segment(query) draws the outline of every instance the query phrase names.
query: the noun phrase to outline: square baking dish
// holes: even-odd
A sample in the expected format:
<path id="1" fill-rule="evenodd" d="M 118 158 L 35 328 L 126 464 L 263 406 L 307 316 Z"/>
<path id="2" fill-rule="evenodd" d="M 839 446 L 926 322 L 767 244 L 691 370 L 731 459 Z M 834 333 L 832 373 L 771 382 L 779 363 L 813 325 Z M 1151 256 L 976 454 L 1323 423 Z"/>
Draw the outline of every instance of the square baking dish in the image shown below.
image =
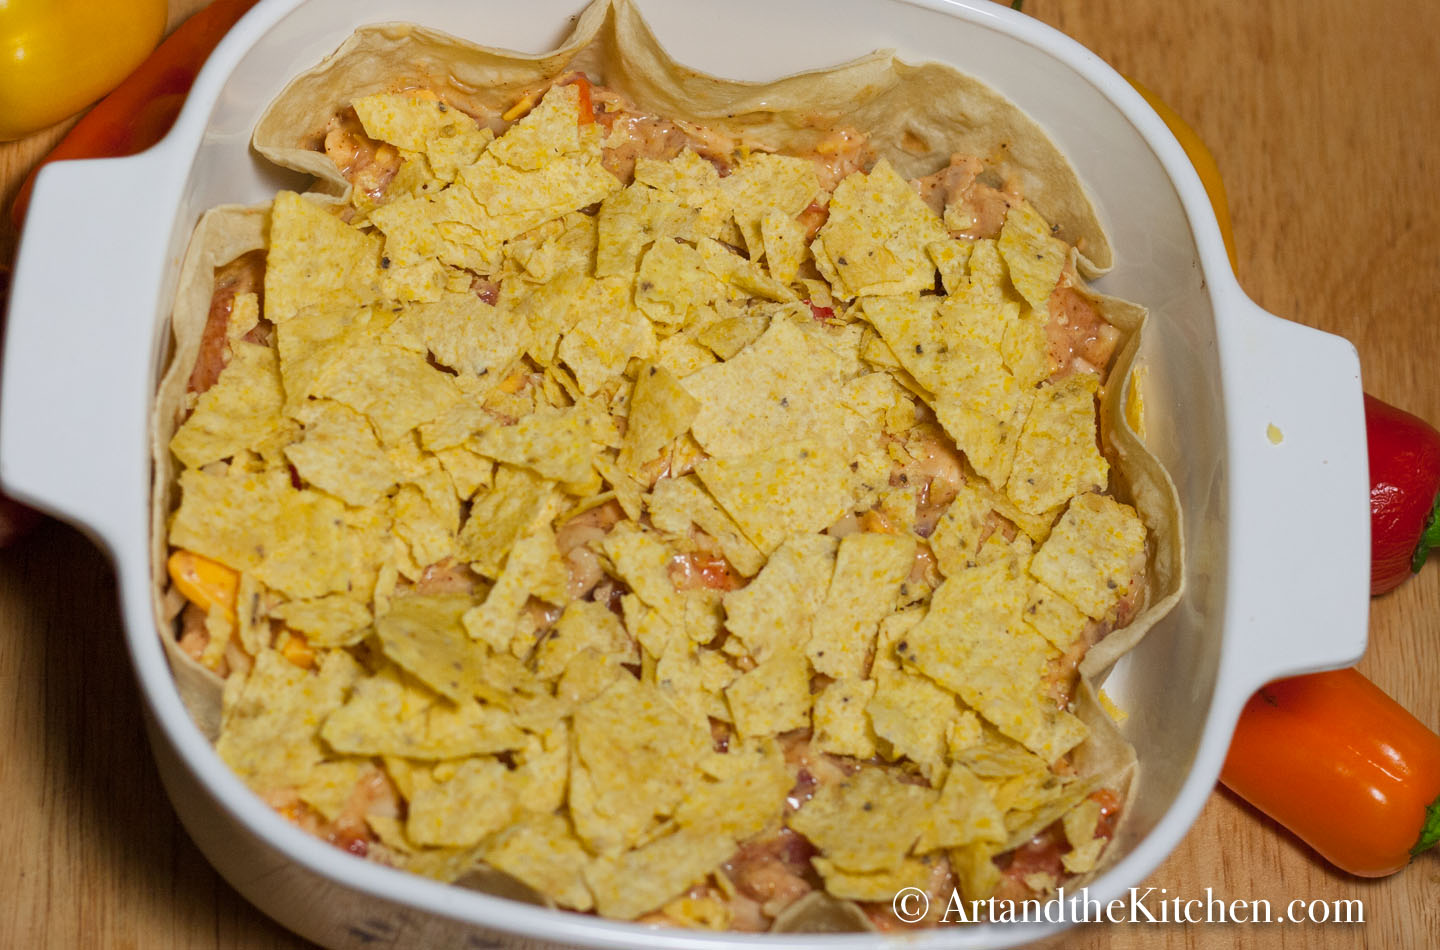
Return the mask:
<path id="1" fill-rule="evenodd" d="M 1353 663 L 1364 651 L 1368 603 L 1368 480 L 1358 359 L 1349 342 L 1272 317 L 1250 302 L 1233 278 L 1206 194 L 1176 141 L 1125 80 L 1085 49 L 1044 25 L 986 0 L 731 0 L 640 0 L 641 11 L 672 56 L 691 67 L 732 78 L 766 80 L 892 47 L 905 61 L 944 61 L 990 84 L 1040 123 L 1070 159 L 1098 208 L 1115 248 L 1116 266 L 1093 287 L 1147 305 L 1152 316 L 1141 351 L 1148 443 L 1170 470 L 1180 495 L 1189 584 L 1179 605 L 1117 664 L 1105 690 L 1130 715 L 1121 727 L 1140 758 L 1136 789 L 1113 849 L 1118 858 L 1089 890 L 1102 904 L 1143 880 L 1184 836 L 1216 780 L 1240 706 L 1255 688 L 1272 678 Z M 145 699 L 151 741 L 167 790 L 185 826 L 212 863 L 247 898 L 284 925 L 327 947 L 363 947 L 379 941 L 425 947 L 873 947 L 893 939 L 872 935 L 759 935 L 661 930 L 539 908 L 440 884 L 362 861 L 303 834 L 263 804 L 226 767 L 185 711 L 155 631 L 150 592 L 150 410 L 170 345 L 168 321 L 182 256 L 199 213 L 215 204 L 264 202 L 279 188 L 304 188 L 303 177 L 265 163 L 248 146 L 257 117 L 291 77 L 323 60 L 360 24 L 400 20 L 419 23 L 488 45 L 537 53 L 557 46 L 582 6 L 577 0 L 471 3 L 422 0 L 263 0 L 216 50 L 167 139 L 133 158 L 56 164 L 40 175 L 14 275 L 0 404 L 0 480 L 7 492 L 82 527 L 115 561 L 129 648 Z M 982 924 L 911 933 L 896 939 L 908 947 L 1004 947 L 1054 934 L 1058 924 Z"/>

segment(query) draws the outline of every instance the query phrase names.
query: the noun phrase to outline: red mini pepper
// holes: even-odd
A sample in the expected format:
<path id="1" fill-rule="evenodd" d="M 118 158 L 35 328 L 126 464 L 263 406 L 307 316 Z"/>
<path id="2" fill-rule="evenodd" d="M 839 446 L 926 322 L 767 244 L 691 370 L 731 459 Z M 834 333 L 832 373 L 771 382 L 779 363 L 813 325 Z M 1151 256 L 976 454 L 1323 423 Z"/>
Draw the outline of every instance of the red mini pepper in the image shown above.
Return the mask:
<path id="1" fill-rule="evenodd" d="M 1372 538 L 1372 597 L 1397 587 L 1423 565 L 1431 549 L 1440 546 L 1440 458 L 1440 432 L 1420 418 L 1389 405 L 1367 394 L 1365 403 L 1371 487 Z"/>
<path id="2" fill-rule="evenodd" d="M 18 229 L 22 223 L 38 168 L 55 160 L 123 156 L 137 153 L 157 143 L 170 130 L 197 75 L 216 45 L 257 0 L 216 0 L 186 20 L 112 92 L 96 104 L 26 178 L 12 207 L 12 219 Z"/>

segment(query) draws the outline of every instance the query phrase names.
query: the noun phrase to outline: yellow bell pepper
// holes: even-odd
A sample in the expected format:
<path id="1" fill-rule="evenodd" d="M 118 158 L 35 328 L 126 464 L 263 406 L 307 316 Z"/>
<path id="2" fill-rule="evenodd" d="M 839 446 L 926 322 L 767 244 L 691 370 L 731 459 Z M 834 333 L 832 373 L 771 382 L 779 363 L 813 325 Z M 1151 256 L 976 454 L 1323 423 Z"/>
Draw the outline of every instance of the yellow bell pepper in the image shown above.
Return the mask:
<path id="1" fill-rule="evenodd" d="M 145 59 L 163 35 L 168 9 L 166 0 L 0 0 L 0 142 L 20 138 L 45 128 L 77 112 L 109 92 Z"/>
<path id="2" fill-rule="evenodd" d="M 1162 119 L 1183 148 L 1197 172 L 1213 207 L 1232 268 L 1236 267 L 1237 260 L 1226 193 L 1217 164 L 1211 152 L 1195 131 L 1169 106 L 1138 81 L 1126 78 L 1134 86 Z"/>
<path id="3" fill-rule="evenodd" d="M 281 648 L 281 654 L 292 664 L 303 669 L 309 669 L 314 666 L 316 659 L 315 651 L 304 636 L 298 633 L 291 632 Z"/>
<path id="4" fill-rule="evenodd" d="M 168 559 L 167 570 L 174 586 L 186 599 L 195 604 L 207 613 L 217 605 L 232 624 L 236 622 L 236 610 L 239 576 L 233 569 L 188 550 L 178 549 Z"/>

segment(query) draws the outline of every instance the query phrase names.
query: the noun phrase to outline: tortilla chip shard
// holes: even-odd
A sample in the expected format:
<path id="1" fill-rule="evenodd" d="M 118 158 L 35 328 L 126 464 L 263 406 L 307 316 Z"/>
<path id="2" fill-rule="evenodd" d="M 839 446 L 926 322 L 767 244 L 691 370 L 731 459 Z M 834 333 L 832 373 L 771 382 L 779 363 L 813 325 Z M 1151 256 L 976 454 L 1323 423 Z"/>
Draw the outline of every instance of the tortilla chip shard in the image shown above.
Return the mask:
<path id="1" fill-rule="evenodd" d="M 916 546 L 913 537 L 871 533 L 857 533 L 845 537 L 840 543 L 834 571 L 825 600 L 815 617 L 806 651 L 816 671 L 838 678 L 861 676 L 881 620 L 892 612 L 900 586 L 911 571 Z"/>
<path id="2" fill-rule="evenodd" d="M 819 751 L 865 759 L 876 754 L 876 737 L 865 706 L 875 694 L 877 684 L 875 679 L 840 679 L 830 683 L 815 697 L 813 713 L 814 745 Z"/>
<path id="3" fill-rule="evenodd" d="M 330 715 L 320 733 L 332 749 L 356 755 L 390 755 L 416 759 L 446 759 L 489 754 L 520 748 L 524 743 L 524 736 L 511 715 L 498 708 L 471 700 L 456 704 L 401 674 L 391 666 L 376 674 L 357 682 L 344 705 Z"/>
<path id="4" fill-rule="evenodd" d="M 829 280 L 837 296 L 847 300 L 864 295 L 891 295 L 919 292 L 933 288 L 936 269 L 925 248 L 948 237 L 940 218 L 883 157 L 868 173 L 853 172 L 838 184 L 831 199 L 829 217 L 811 245 L 819 271 Z"/>
<path id="5" fill-rule="evenodd" d="M 1100 619 L 1123 597 L 1129 593 L 1142 562 L 1146 544 L 1146 529 L 1133 508 L 1103 495 L 1088 493 L 1075 498 L 1032 561 L 1029 569 L 1033 575 L 1093 618 Z"/>
<path id="6" fill-rule="evenodd" d="M 1040 386 L 1018 439 L 1007 494 L 1017 507 L 1030 514 L 1039 514 L 1055 508 L 1078 494 L 1104 490 L 1108 484 L 1109 465 L 1098 448 L 1095 399 L 1099 386 L 1099 376 L 1083 371 Z"/>
<path id="7" fill-rule="evenodd" d="M 584 871 L 591 859 L 563 816 L 555 814 L 533 814 L 499 833 L 486 844 L 485 859 L 490 865 L 513 876 L 563 906 L 579 911 L 589 911 L 595 903 L 584 880 Z"/>
<path id="8" fill-rule="evenodd" d="M 745 738 L 769 736 L 809 726 L 812 700 L 809 687 L 810 667 L 803 653 L 794 650 L 775 655 L 740 677 L 726 688 L 725 693 L 738 732 Z"/>
<path id="9" fill-rule="evenodd" d="M 216 746 L 219 756 L 253 788 L 261 792 L 303 785 L 326 753 L 319 739 L 321 725 L 326 717 L 341 705 L 346 690 L 360 674 L 359 666 L 347 653 L 335 652 L 326 654 L 315 673 L 290 664 L 278 651 L 262 650 L 238 691 L 224 709 L 220 737 Z"/>
<path id="10" fill-rule="evenodd" d="M 381 237 L 352 228 L 319 202 L 286 190 L 277 194 L 271 209 L 270 240 L 264 280 L 264 316 L 278 326 L 306 307 L 319 306 L 327 308 L 364 304 L 378 295 Z"/>
<path id="11" fill-rule="evenodd" d="M 425 846 L 468 847 L 509 824 L 521 806 L 516 795 L 514 775 L 500 759 L 478 756 L 461 761 L 453 775 L 444 781 L 436 781 L 422 772 L 414 792 L 409 798 L 406 831 L 412 841 Z"/>
<path id="12" fill-rule="evenodd" d="M 397 483 L 398 475 L 394 465 L 378 443 L 372 427 L 366 417 L 337 402 L 321 400 L 302 404 L 300 418 L 305 427 L 303 438 L 285 447 L 284 453 L 304 481 L 335 495 L 352 506 L 364 506 L 372 503 Z"/>
<path id="13" fill-rule="evenodd" d="M 395 597 L 388 612 L 375 621 L 375 631 L 383 651 L 388 658 L 434 690 L 458 703 L 482 694 L 485 689 L 486 651 L 469 638 L 460 619 L 473 604 L 470 594 L 437 594 Z"/>
<path id="14" fill-rule="evenodd" d="M 789 826 L 809 839 L 836 866 L 852 872 L 893 870 L 900 865 L 926 827 L 928 811 L 937 797 L 931 789 L 902 781 L 889 772 L 877 768 L 863 770 L 846 778 L 820 786 L 813 797 L 787 819 Z"/>
<path id="15" fill-rule="evenodd" d="M 733 838 L 719 832 L 683 828 L 671 834 L 614 858 L 600 858 L 585 868 L 584 877 L 595 897 L 596 907 L 602 915 L 620 919 L 633 919 L 658 907 L 704 878 L 735 851 L 736 843 Z"/>
<path id="16" fill-rule="evenodd" d="M 574 715 L 574 758 L 583 764 L 591 783 L 594 809 L 600 814 L 614 817 L 622 827 L 643 830 L 653 816 L 669 814 L 699 777 L 694 765 L 711 745 L 707 729 L 679 717 L 658 689 L 636 681 L 627 674 L 617 678 L 598 696 L 578 708 Z M 574 805 L 574 777 L 572 773 L 572 809 Z"/>
<path id="17" fill-rule="evenodd" d="M 999 238 L 998 247 L 1008 267 L 1012 284 L 1033 308 L 1043 311 L 1051 293 L 1059 281 L 1069 248 L 1065 242 L 1053 236 L 1049 225 L 1027 200 L 1023 199 L 1009 207 Z"/>
<path id="18" fill-rule="evenodd" d="M 725 194 L 752 260 L 758 260 L 765 252 L 762 227 L 765 216 L 774 211 L 792 218 L 807 207 L 820 190 L 813 164 L 806 159 L 790 156 L 756 152 L 746 157 L 730 175 L 720 180 L 720 189 Z"/>
<path id="19" fill-rule="evenodd" d="M 715 458 L 733 458 L 744 456 L 781 443 L 831 434 L 837 439 L 843 434 L 846 411 L 841 404 L 842 365 L 835 353 L 806 334 L 791 320 L 776 316 L 766 331 L 731 359 L 704 368 L 686 377 L 680 384 L 697 402 L 698 410 L 690 426 L 697 441 Z"/>
<path id="20" fill-rule="evenodd" d="M 752 582 L 726 594 L 724 600 L 727 628 L 756 662 L 762 663 L 777 652 L 804 649 L 811 636 L 812 619 L 824 600 L 834 570 L 836 543 L 829 535 L 798 535 L 779 546 Z"/>
<path id="21" fill-rule="evenodd" d="M 194 411 L 173 436 L 170 447 L 175 456 L 188 467 L 198 468 L 259 444 L 282 427 L 284 398 L 276 352 L 271 348 L 238 340 L 231 343 L 232 357 L 213 386 L 201 395 Z"/>
<path id="22" fill-rule="evenodd" d="M 815 532 L 827 527 L 848 511 L 851 503 L 849 466 L 839 450 L 814 441 L 801 441 L 778 445 L 735 459 L 708 459 L 697 465 L 696 472 L 709 491 L 762 553 L 771 554 L 787 537 Z"/>
<path id="23" fill-rule="evenodd" d="M 689 429 L 700 408 L 700 403 L 687 392 L 673 375 L 664 367 L 648 364 L 641 367 L 633 388 L 623 446 L 617 460 L 619 467 L 628 474 L 638 475 L 641 467 L 658 456 L 661 450 L 677 437 Z"/>

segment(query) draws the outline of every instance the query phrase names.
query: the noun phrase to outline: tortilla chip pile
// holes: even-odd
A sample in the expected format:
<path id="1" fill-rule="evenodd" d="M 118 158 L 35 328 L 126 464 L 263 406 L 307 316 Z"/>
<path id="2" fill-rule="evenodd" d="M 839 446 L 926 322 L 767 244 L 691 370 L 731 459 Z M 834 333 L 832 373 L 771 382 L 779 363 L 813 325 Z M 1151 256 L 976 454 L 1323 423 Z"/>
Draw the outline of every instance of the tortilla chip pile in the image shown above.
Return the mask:
<path id="1" fill-rule="evenodd" d="M 271 208 L 262 316 L 274 326 L 273 346 L 244 340 L 260 315 L 252 296 L 233 306 L 229 363 L 173 438 L 182 494 L 169 542 L 239 572 L 235 616 L 211 610 L 207 659 L 236 643 L 254 663 L 227 680 L 219 753 L 253 787 L 334 819 L 366 775 L 381 769 L 405 805 L 366 816 L 388 862 L 449 881 L 484 861 L 564 907 L 628 920 L 658 911 L 679 922 L 725 927 L 732 884 L 721 867 L 743 842 L 788 826 L 819 848 L 813 865 L 834 897 L 888 901 L 901 886 L 925 886 L 943 856 L 970 896 L 985 897 L 1000 879 L 992 860 L 1063 817 L 1069 872 L 1092 868 L 1102 848 L 1092 782 L 1071 776 L 1064 760 L 1088 730 L 1051 697 L 1051 665 L 1132 591 L 1147 535 L 1134 510 L 1111 499 L 1096 430 L 1096 374 L 1051 377 L 1046 308 L 1071 251 L 1026 202 L 1011 207 L 998 240 L 960 240 L 884 160 L 822 191 L 811 159 L 750 152 L 725 176 L 689 150 L 666 162 L 641 158 L 627 186 L 601 166 L 603 128 L 580 120 L 576 86 L 557 86 L 499 137 L 434 98 L 378 94 L 353 103 L 367 134 L 400 150 L 404 166 L 381 198 L 356 193 L 351 207 L 283 192 Z M 964 480 L 930 533 L 916 533 L 933 461 L 951 443 L 965 456 Z M 848 763 L 796 810 L 786 809 L 805 735 L 811 749 Z M 828 203 L 828 219 L 809 242 L 797 214 Z M 471 289 L 477 274 L 499 281 L 493 306 Z M 707 881 L 716 900 L 685 895 Z"/>

